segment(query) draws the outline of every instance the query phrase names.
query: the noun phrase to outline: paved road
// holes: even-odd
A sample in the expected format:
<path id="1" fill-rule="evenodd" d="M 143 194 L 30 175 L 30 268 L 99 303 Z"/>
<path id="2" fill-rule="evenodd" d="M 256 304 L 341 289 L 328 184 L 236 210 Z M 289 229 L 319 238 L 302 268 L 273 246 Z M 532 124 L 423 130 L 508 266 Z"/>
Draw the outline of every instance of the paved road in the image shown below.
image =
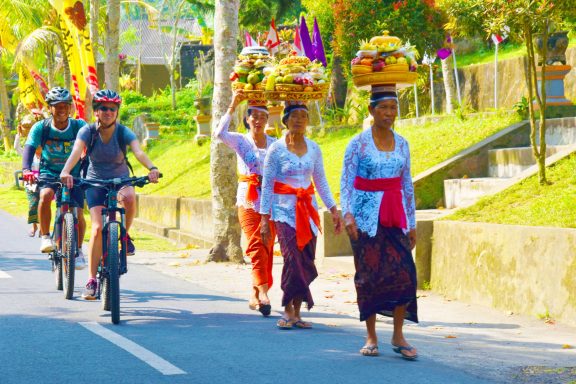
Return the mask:
<path id="1" fill-rule="evenodd" d="M 484 383 L 500 381 L 488 372 L 474 371 L 474 375 L 455 358 L 445 360 L 429 353 L 416 362 L 406 362 L 381 345 L 382 356 L 375 358 L 360 357 L 357 351 L 362 342 L 363 330 L 357 319 L 343 312 L 314 313 L 315 329 L 282 331 L 274 326 L 278 313 L 267 319 L 247 309 L 246 301 L 228 293 L 222 284 L 218 290 L 212 290 L 189 281 L 162 273 L 143 265 L 131 264 L 129 274 L 122 277 L 122 320 L 120 325 L 111 325 L 109 315 L 100 309 L 100 303 L 81 300 L 78 296 L 87 275 L 86 271 L 77 272 L 77 297 L 69 302 L 56 290 L 49 263 L 45 256 L 37 253 L 38 241 L 28 239 L 24 222 L 0 211 L 0 383 L 257 383 L 320 383 L 384 382 L 390 380 L 406 383 Z M 425 351 L 425 338 L 419 337 Z M 429 338 L 429 344 L 439 341 Z"/>

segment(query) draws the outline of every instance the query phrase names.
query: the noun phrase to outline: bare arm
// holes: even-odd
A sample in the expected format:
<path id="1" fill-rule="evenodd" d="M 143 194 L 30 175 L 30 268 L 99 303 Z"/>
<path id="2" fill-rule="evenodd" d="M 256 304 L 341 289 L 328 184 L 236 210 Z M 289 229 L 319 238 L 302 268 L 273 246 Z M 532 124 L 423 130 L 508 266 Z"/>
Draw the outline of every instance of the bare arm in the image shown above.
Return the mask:
<path id="1" fill-rule="evenodd" d="M 157 167 L 155 167 L 153 163 L 142 149 L 138 140 L 136 139 L 130 143 L 130 147 L 134 155 L 139 162 L 150 171 L 148 175 L 151 182 L 156 183 L 158 182 L 159 175 L 159 171 Z"/>

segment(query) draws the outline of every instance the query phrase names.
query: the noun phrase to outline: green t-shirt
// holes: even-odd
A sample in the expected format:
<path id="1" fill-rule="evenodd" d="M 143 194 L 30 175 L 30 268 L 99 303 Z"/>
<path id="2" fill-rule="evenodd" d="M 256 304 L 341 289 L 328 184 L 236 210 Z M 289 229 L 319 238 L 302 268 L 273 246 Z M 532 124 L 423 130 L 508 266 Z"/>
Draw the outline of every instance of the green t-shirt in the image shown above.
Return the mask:
<path id="1" fill-rule="evenodd" d="M 80 129 L 88 124 L 82 120 L 69 118 L 68 126 L 64 130 L 60 130 L 54 127 L 53 122 L 51 125 L 48 138 L 42 150 L 40 171 L 40 175 L 48 175 L 54 177 L 58 177 L 72 151 L 77 134 Z M 31 129 L 27 139 L 26 144 L 36 148 L 41 146 L 44 121 L 38 121 Z M 74 177 L 80 177 L 80 161 L 73 169 L 71 173 Z"/>

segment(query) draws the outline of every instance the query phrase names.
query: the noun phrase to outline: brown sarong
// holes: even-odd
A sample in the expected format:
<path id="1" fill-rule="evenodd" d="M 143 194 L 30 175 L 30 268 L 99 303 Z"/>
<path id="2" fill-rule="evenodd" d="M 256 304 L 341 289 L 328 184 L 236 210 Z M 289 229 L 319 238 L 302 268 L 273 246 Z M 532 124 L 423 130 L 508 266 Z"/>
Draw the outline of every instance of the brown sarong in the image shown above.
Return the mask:
<path id="1" fill-rule="evenodd" d="M 291 300 L 300 298 L 307 303 L 307 308 L 312 309 L 314 302 L 309 287 L 312 282 L 318 275 L 314 261 L 317 237 L 313 235 L 311 239 L 301 251 L 297 244 L 296 231 L 292 226 L 282 222 L 275 222 L 278 239 L 283 257 L 284 261 L 281 282 L 281 288 L 283 292 L 282 302 L 282 306 L 288 305 Z"/>

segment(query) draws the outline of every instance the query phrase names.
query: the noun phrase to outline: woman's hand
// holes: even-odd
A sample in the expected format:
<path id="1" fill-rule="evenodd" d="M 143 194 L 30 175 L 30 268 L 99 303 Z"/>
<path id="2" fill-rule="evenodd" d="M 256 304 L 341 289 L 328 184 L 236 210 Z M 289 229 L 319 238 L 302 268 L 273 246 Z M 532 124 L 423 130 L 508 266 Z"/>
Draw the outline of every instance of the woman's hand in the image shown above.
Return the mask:
<path id="1" fill-rule="evenodd" d="M 346 231 L 349 237 L 355 242 L 358 238 L 358 232 L 354 216 L 350 213 L 346 213 L 344 217 L 344 223 Z"/>
<path id="2" fill-rule="evenodd" d="M 160 174 L 159 170 L 156 168 L 152 168 L 149 172 L 148 177 L 151 183 L 158 183 L 158 181 Z"/>
<path id="3" fill-rule="evenodd" d="M 70 173 L 63 170 L 60 175 L 61 182 L 69 189 L 72 189 L 73 187 L 73 183 L 74 183 L 72 175 Z"/>
<path id="4" fill-rule="evenodd" d="M 235 111 L 236 107 L 244 100 L 245 100 L 245 96 L 242 90 L 235 90 L 234 92 L 232 101 L 229 107 L 229 109 L 231 113 Z"/>
<path id="5" fill-rule="evenodd" d="M 409 231 L 408 235 L 410 243 L 410 249 L 412 250 L 415 248 L 417 239 L 416 233 L 416 229 L 413 229 Z"/>
<path id="6" fill-rule="evenodd" d="M 269 224 L 269 215 L 261 215 L 260 233 L 263 244 L 269 244 L 271 240 L 271 234 Z"/>
<path id="7" fill-rule="evenodd" d="M 342 231 L 342 227 L 343 225 L 341 217 L 336 207 L 334 207 L 330 210 L 332 217 L 332 221 L 334 226 L 334 230 L 335 234 L 339 235 Z"/>

